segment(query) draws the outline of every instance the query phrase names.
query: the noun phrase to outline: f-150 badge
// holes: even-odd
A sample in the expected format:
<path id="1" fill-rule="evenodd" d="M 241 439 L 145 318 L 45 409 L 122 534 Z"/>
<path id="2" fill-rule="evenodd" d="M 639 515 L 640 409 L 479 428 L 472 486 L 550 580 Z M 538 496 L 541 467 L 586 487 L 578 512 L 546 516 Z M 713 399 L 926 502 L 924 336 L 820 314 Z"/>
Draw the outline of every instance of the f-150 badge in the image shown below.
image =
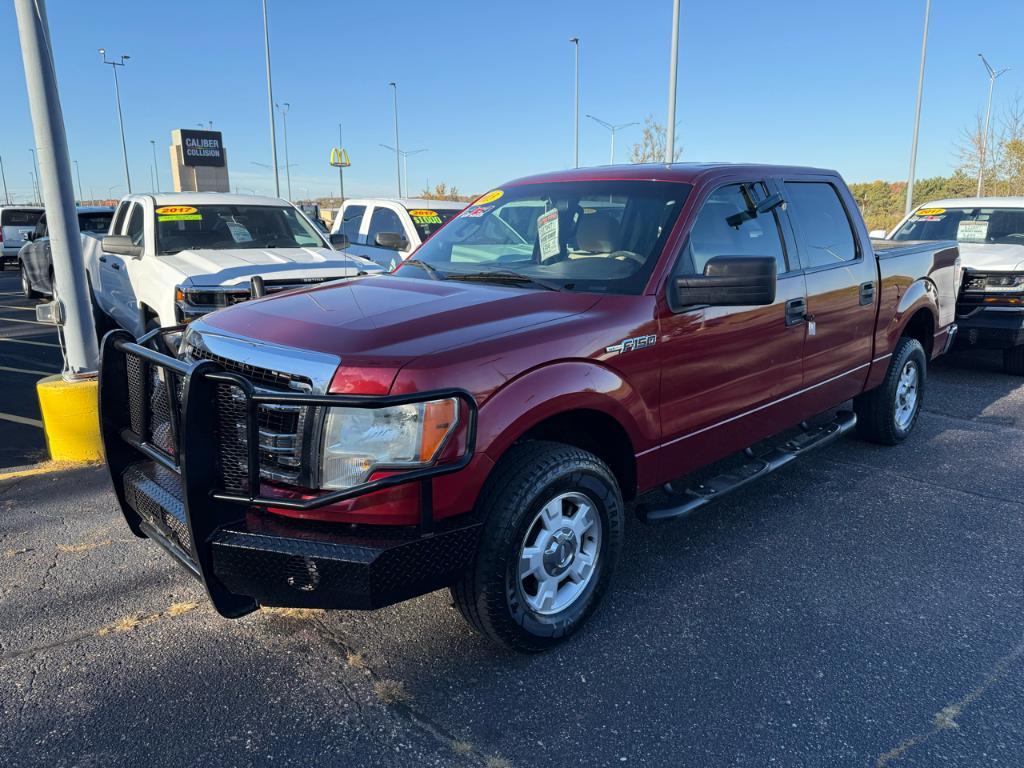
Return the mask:
<path id="1" fill-rule="evenodd" d="M 647 335 L 624 339 L 618 343 L 605 348 L 606 353 L 615 354 L 627 352 L 645 348 L 652 346 L 656 343 L 657 339 L 656 335 Z"/>

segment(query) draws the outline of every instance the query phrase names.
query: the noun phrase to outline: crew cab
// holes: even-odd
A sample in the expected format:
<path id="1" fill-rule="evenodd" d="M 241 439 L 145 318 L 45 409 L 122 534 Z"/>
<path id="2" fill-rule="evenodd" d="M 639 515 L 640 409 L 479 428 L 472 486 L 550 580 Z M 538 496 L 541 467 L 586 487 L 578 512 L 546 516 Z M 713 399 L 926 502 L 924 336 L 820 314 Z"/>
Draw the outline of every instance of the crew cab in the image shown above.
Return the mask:
<path id="1" fill-rule="evenodd" d="M 55 282 L 49 233 L 44 213 L 38 220 L 34 229 L 27 234 L 26 241 L 18 253 L 18 260 L 23 294 L 27 298 L 39 298 L 42 294 L 53 295 Z M 101 236 L 109 230 L 114 211 L 113 207 L 95 206 L 82 206 L 77 208 L 77 214 L 79 230 L 83 235 Z"/>
<path id="2" fill-rule="evenodd" d="M 369 259 L 334 251 L 327 238 L 293 205 L 277 198 L 212 193 L 133 194 L 120 201 L 106 237 L 84 239 L 83 256 L 94 299 L 99 310 L 119 326 L 138 336 L 153 328 L 182 325 L 213 310 L 247 300 L 253 295 L 252 278 L 259 277 L 266 293 L 382 270 Z"/>
<path id="3" fill-rule="evenodd" d="M 1004 370 L 1011 375 L 1024 376 L 1024 197 L 978 198 L 938 200 L 923 204 L 901 222 L 889 236 L 893 241 L 954 239 L 958 242 L 965 272 L 958 307 L 958 324 L 961 330 L 957 344 L 959 348 L 995 349 L 1002 351 Z"/>
<path id="4" fill-rule="evenodd" d="M 850 193 L 837 172 L 777 166 L 677 164 L 582 169 L 515 180 L 480 197 L 390 274 L 367 276 L 244 303 L 203 317 L 189 326 L 177 358 L 115 330 L 104 338 L 100 376 L 101 425 L 110 475 L 128 525 L 136 535 L 153 539 L 199 579 L 219 613 L 234 618 L 263 606 L 370 609 L 447 586 L 467 622 L 497 643 L 526 653 L 546 649 L 578 630 L 608 590 L 623 541 L 627 508 L 649 524 L 678 519 L 856 428 L 868 440 L 895 445 L 910 435 L 922 407 L 928 366 L 953 340 L 959 260 L 956 243 L 886 243 L 874 250 Z M 834 409 L 853 399 L 853 412 Z"/>
<path id="5" fill-rule="evenodd" d="M 346 199 L 332 223 L 331 234 L 344 236 L 343 244 L 347 252 L 370 258 L 386 269 L 392 269 L 413 252 L 437 230 L 466 207 L 466 202 L 456 201 L 400 198 L 386 199 L 353 199 Z"/>

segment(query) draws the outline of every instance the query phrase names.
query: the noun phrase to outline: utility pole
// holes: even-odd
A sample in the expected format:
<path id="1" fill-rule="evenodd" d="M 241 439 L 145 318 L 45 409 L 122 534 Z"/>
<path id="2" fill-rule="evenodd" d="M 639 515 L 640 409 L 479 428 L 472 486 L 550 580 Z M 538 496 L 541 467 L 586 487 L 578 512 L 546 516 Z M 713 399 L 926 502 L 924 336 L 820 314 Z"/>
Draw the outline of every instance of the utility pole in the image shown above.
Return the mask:
<path id="1" fill-rule="evenodd" d="M 977 190 L 977 197 L 983 196 L 983 185 L 986 154 L 988 148 L 993 92 L 996 79 L 1011 69 L 1007 67 L 998 71 L 994 70 L 987 61 L 982 53 L 978 53 L 988 73 L 990 79 L 988 94 L 988 99 L 985 122 L 984 134 L 981 141 Z"/>
<path id="2" fill-rule="evenodd" d="M 609 164 L 613 165 L 615 161 L 615 140 L 616 132 L 621 129 L 640 124 L 636 122 L 632 122 L 614 125 L 598 118 L 588 113 L 586 116 L 610 131 L 611 137 L 611 142 L 610 159 Z"/>
<path id="3" fill-rule="evenodd" d="M 680 0 L 674 0 L 669 77 L 668 112 L 665 163 L 673 163 L 675 159 L 674 144 L 675 140 L 676 106 L 679 30 Z"/>
<path id="4" fill-rule="evenodd" d="M 287 132 L 287 125 L 286 116 L 291 103 L 284 102 L 280 105 L 276 105 L 282 115 L 285 156 L 285 165 L 287 184 L 287 198 L 289 202 L 292 200 L 292 194 L 290 180 L 290 168 Z"/>
<path id="5" fill-rule="evenodd" d="M 98 346 L 91 313 L 70 166 L 67 142 L 52 55 L 44 0 L 14 0 L 35 141 L 42 154 L 47 173 L 42 185 L 45 197 L 47 223 L 59 303 L 63 308 L 63 333 L 66 344 L 66 378 L 94 374 L 98 367 Z"/>
<path id="6" fill-rule="evenodd" d="M 280 189 L 276 140 L 276 122 L 274 112 L 274 104 L 272 86 L 268 19 L 267 0 L 262 0 L 263 15 L 267 87 L 268 97 L 268 111 L 270 123 L 270 133 L 272 149 L 272 164 L 274 175 L 275 196 L 280 198 Z"/>
<path id="7" fill-rule="evenodd" d="M 5 203 L 9 205 L 11 202 L 7 186 L 6 179 L 3 166 L 2 156 L 0 156 L 0 178 L 2 178 L 4 191 L 4 195 Z"/>
<path id="8" fill-rule="evenodd" d="M 575 65 L 574 88 L 574 167 L 579 169 L 579 114 L 580 92 L 580 56 L 579 45 L 580 41 L 578 37 L 574 37 L 569 40 L 575 47 Z"/>
<path id="9" fill-rule="evenodd" d="M 155 172 L 155 191 L 160 193 L 160 186 L 159 171 L 155 146 L 155 140 L 150 140 L 153 157 L 153 165 Z"/>
<path id="10" fill-rule="evenodd" d="M 75 166 L 77 182 L 78 182 L 79 202 L 83 201 L 84 199 L 82 192 L 82 186 L 81 182 L 80 173 L 79 161 L 75 160 L 73 162 Z"/>
<path id="11" fill-rule="evenodd" d="M 35 148 L 28 148 L 33 157 L 34 177 L 34 186 L 35 202 L 41 205 L 42 203 L 42 196 L 40 188 L 41 178 L 40 174 L 37 154 Z"/>
<path id="12" fill-rule="evenodd" d="M 395 147 L 396 163 L 396 170 L 398 185 L 398 197 L 402 198 L 402 180 L 400 156 L 399 125 L 398 114 L 397 83 L 393 81 L 388 84 L 393 88 L 394 102 Z"/>
<path id="13" fill-rule="evenodd" d="M 396 153 L 396 154 L 401 156 L 404 167 L 405 187 L 406 195 L 411 197 L 411 194 L 409 190 L 408 167 L 407 161 L 409 156 L 421 153 L 428 151 L 428 149 L 406 150 L 400 150 L 385 144 L 380 144 L 380 146 Z"/>
<path id="14" fill-rule="evenodd" d="M 344 203 L 344 194 L 343 167 L 339 162 L 339 188 L 341 203 Z M 339 151 L 344 151 L 342 133 L 342 124 L 338 123 L 339 133 Z"/>
<path id="15" fill-rule="evenodd" d="M 913 205 L 913 193 L 915 181 L 919 131 L 924 81 L 930 10 L 931 0 L 926 0 L 923 37 L 922 43 L 918 86 L 915 113 L 914 130 L 912 144 L 910 166 L 906 193 L 905 210 L 905 215 L 909 215 Z"/>
<path id="16" fill-rule="evenodd" d="M 104 64 L 108 64 L 112 66 L 115 88 L 116 103 L 121 139 L 126 184 L 128 195 L 132 192 L 124 129 L 123 117 L 121 105 L 117 68 L 126 66 L 125 62 L 131 57 L 127 55 L 121 55 L 118 60 L 107 60 L 105 48 L 100 48 L 99 52 L 102 58 Z"/>

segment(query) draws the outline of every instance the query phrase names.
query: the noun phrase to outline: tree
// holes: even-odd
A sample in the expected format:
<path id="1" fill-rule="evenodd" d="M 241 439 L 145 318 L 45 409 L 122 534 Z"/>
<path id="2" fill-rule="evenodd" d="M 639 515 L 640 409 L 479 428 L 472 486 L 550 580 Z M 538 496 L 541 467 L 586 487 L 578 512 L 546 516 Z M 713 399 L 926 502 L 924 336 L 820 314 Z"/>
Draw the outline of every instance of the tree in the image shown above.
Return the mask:
<path id="1" fill-rule="evenodd" d="M 655 121 L 652 115 L 648 115 L 645 119 L 641 140 L 633 145 L 631 149 L 631 163 L 664 162 L 666 152 L 667 136 L 667 131 L 665 126 Z M 683 151 L 681 145 L 674 148 L 673 159 L 679 160 Z"/>
<path id="2" fill-rule="evenodd" d="M 450 188 L 443 182 L 435 185 L 434 189 L 424 188 L 420 194 L 420 198 L 435 200 L 470 201 L 476 197 L 460 195 L 458 188 L 454 185 Z"/>

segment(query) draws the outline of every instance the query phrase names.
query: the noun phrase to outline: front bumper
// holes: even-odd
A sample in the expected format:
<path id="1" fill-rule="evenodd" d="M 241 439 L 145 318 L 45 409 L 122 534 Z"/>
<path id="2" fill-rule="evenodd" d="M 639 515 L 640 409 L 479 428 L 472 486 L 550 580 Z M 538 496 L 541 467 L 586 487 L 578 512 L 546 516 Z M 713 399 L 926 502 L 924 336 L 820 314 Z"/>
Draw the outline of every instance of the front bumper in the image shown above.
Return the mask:
<path id="1" fill-rule="evenodd" d="M 472 460 L 477 410 L 472 397 L 462 390 L 384 397 L 317 395 L 257 389 L 246 379 L 207 359 L 191 364 L 152 351 L 141 342 L 137 345 L 125 331 L 112 331 L 103 340 L 99 386 L 101 429 L 109 472 L 126 521 L 136 535 L 151 538 L 202 583 L 218 613 L 230 617 L 245 615 L 261 605 L 318 608 L 377 608 L 452 584 L 463 574 L 475 554 L 481 526 L 474 520 L 433 521 L 432 478 L 458 471 Z M 431 399 L 444 396 L 460 397 L 467 407 L 465 452 L 446 463 L 381 478 L 344 491 L 334 491 L 304 500 L 261 495 L 258 453 L 257 407 L 262 404 L 340 405 L 370 407 Z M 415 526 L 362 526 L 315 523 L 282 518 L 265 512 L 267 508 L 311 509 L 406 483 L 419 484 L 421 519 Z M 237 430 L 224 426 L 226 412 L 241 416 L 242 444 L 237 443 Z M 227 467 L 244 467 L 242 476 Z"/>
<path id="2" fill-rule="evenodd" d="M 1024 344 L 1024 310 L 1008 309 L 981 308 L 960 316 L 957 321 L 960 330 L 956 346 L 961 349 L 1004 349 Z"/>

